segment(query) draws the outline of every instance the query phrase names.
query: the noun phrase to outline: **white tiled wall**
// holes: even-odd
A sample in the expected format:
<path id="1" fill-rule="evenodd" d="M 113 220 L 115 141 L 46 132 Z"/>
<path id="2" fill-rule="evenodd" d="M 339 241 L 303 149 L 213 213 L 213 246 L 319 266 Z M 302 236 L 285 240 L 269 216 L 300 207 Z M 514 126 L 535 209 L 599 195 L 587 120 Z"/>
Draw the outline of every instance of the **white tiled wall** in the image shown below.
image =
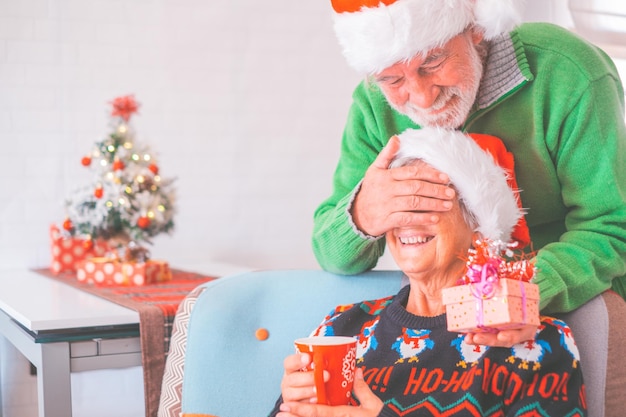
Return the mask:
<path id="1" fill-rule="evenodd" d="M 149 143 L 159 155 L 162 176 L 177 177 L 179 215 L 174 235 L 156 238 L 152 254 L 171 260 L 211 259 L 263 268 L 290 267 L 316 267 L 309 245 L 313 209 L 329 192 L 330 179 L 338 153 L 340 134 L 356 77 L 344 63 L 332 32 L 329 3 L 280 0 L 267 3 L 250 0 L 0 0 L 0 266 L 45 266 L 49 259 L 47 229 L 50 222 L 62 220 L 64 196 L 89 181 L 88 173 L 80 164 L 80 158 L 108 132 L 108 101 L 119 95 L 134 93 L 142 105 L 134 124 L 139 140 Z"/>
<path id="2" fill-rule="evenodd" d="M 112 97 L 134 93 L 142 105 L 133 122 L 139 138 L 157 152 L 162 176 L 177 177 L 178 209 L 175 234 L 157 238 L 152 248 L 153 256 L 175 262 L 200 263 L 207 259 L 259 268 L 317 268 L 309 243 L 314 208 L 330 191 L 330 181 L 339 149 L 339 140 L 357 76 L 345 65 L 332 31 L 329 1 L 185 0 L 0 0 L 0 267 L 43 267 L 49 263 L 48 225 L 62 220 L 64 196 L 91 179 L 79 161 L 109 131 L 107 114 Z M 74 374 L 74 412 L 79 415 L 141 416 L 143 408 L 141 372 L 130 370 Z M 1 344 L 0 357 L 2 361 L 3 417 L 28 417 L 36 415 L 36 387 L 27 362 L 9 345 Z M 94 394 L 101 387 L 117 401 Z"/>

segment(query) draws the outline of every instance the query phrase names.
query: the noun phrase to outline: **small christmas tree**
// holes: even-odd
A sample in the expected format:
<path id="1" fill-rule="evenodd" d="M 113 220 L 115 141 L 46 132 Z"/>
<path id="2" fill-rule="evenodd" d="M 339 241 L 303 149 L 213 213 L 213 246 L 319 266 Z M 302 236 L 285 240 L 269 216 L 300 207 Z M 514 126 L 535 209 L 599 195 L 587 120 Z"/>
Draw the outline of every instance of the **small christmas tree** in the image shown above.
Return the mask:
<path id="1" fill-rule="evenodd" d="M 66 217 L 62 228 L 68 233 L 84 240 L 87 248 L 91 247 L 95 239 L 105 240 L 110 248 L 114 250 L 113 256 L 126 260 L 144 261 L 149 257 L 147 249 L 142 244 L 151 243 L 151 238 L 163 232 L 172 232 L 174 225 L 173 221 L 175 197 L 171 179 L 164 179 L 159 174 L 159 167 L 150 148 L 137 142 L 130 124 L 131 116 L 137 112 L 139 106 L 132 95 L 115 98 L 112 102 L 111 121 L 112 131 L 105 139 L 96 143 L 91 153 L 83 157 L 81 162 L 83 166 L 90 168 L 94 175 L 92 183 L 75 191 L 66 202 Z"/>

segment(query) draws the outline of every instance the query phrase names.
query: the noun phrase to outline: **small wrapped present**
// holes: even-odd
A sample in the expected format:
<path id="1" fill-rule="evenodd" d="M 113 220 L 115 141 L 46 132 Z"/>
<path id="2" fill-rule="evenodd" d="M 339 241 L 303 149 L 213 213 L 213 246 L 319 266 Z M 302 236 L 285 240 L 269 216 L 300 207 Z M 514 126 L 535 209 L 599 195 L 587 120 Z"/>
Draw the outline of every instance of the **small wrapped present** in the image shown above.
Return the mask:
<path id="1" fill-rule="evenodd" d="M 448 330 L 456 332 L 492 332 L 512 328 L 517 328 L 526 324 L 539 325 L 539 293 L 538 286 L 530 281 L 534 275 L 535 269 L 529 261 L 521 260 L 506 262 L 502 257 L 498 244 L 483 241 L 476 244 L 476 249 L 471 251 L 467 264 L 467 272 L 460 285 L 443 289 L 443 302 L 446 306 Z"/>
<path id="2" fill-rule="evenodd" d="M 171 271 L 167 262 L 158 260 L 148 260 L 144 262 L 122 262 L 116 259 L 110 258 L 92 258 L 77 263 L 77 277 L 78 281 L 102 286 L 139 286 L 167 281 L 172 279 Z"/>
<path id="3" fill-rule="evenodd" d="M 486 293 L 481 293 L 482 289 L 473 284 L 467 284 L 444 289 L 444 302 L 446 306 L 448 330 L 462 333 L 469 332 L 483 332 L 492 330 L 500 330 L 519 327 L 526 324 L 539 324 L 539 292 L 536 284 L 510 279 L 501 279 Z"/>
<path id="4" fill-rule="evenodd" d="M 104 256 L 108 250 L 108 247 L 104 241 L 100 241 L 86 240 L 63 234 L 57 225 L 53 224 L 50 227 L 51 253 L 52 257 L 50 268 L 53 273 L 58 274 L 64 272 L 76 272 L 76 263 L 89 258 L 99 256 Z"/>

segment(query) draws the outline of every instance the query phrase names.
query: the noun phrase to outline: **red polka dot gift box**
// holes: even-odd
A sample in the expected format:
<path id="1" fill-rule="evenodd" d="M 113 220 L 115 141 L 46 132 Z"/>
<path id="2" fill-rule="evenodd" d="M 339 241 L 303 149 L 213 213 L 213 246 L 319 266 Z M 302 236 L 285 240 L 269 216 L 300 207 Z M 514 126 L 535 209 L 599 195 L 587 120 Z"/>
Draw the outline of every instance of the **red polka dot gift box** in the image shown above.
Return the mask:
<path id="1" fill-rule="evenodd" d="M 172 279 L 172 274 L 168 262 L 157 260 L 150 260 L 143 262 L 123 262 L 109 258 L 93 258 L 77 262 L 77 279 L 80 282 L 102 286 L 140 286 L 164 282 Z"/>
<path id="2" fill-rule="evenodd" d="M 57 225 L 53 224 L 50 226 L 51 258 L 50 270 L 56 274 L 67 272 L 76 272 L 76 262 L 99 256 L 104 256 L 108 250 L 108 247 L 104 241 L 88 241 L 75 237 L 67 236 L 62 233 Z"/>

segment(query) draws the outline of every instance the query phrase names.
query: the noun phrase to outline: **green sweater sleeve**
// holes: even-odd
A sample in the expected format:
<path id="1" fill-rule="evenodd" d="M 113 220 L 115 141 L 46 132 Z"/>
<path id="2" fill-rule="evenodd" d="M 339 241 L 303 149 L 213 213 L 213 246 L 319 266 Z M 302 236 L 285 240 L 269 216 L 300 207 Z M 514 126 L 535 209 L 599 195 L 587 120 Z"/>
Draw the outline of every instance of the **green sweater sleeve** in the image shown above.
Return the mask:
<path id="1" fill-rule="evenodd" d="M 527 218 L 536 250 L 537 282 L 540 288 L 542 311 L 549 313 L 573 310 L 602 292 L 623 282 L 626 271 L 626 138 L 624 90 L 614 65 L 605 53 L 564 29 L 551 25 L 537 23 L 520 26 L 519 33 L 530 68 L 535 75 L 534 81 L 499 105 L 492 120 L 500 129 L 495 134 L 515 136 L 504 141 L 515 156 L 522 201 L 528 209 Z"/>
<path id="2" fill-rule="evenodd" d="M 626 130 L 624 122 L 624 91 L 614 65 L 606 54 L 566 30 L 552 25 L 535 23 L 522 25 L 513 35 L 512 40 L 520 62 L 525 60 L 534 77 L 520 89 L 504 96 L 488 108 L 477 113 L 469 127 L 470 131 L 490 134 L 500 137 L 515 157 L 515 169 L 522 202 L 527 211 L 527 219 L 536 256 L 537 273 L 536 282 L 540 287 L 542 312 L 546 313 L 571 311 L 607 289 L 624 289 L 626 266 Z"/>
<path id="3" fill-rule="evenodd" d="M 352 103 L 343 135 L 339 162 L 334 173 L 332 194 L 317 209 L 314 215 L 314 226 L 312 238 L 313 251 L 322 268 L 331 272 L 343 274 L 356 274 L 373 268 L 384 251 L 385 243 L 383 236 L 367 236 L 357 229 L 352 220 L 350 212 L 351 204 L 366 171 L 392 135 L 399 133 L 409 127 L 417 127 L 408 118 L 392 110 L 376 86 L 371 85 L 364 81 L 355 89 Z"/>
<path id="4" fill-rule="evenodd" d="M 623 91 L 617 79 L 607 75 L 589 82 L 578 97 L 571 97 L 577 101 L 562 123 L 560 136 L 546 136 L 546 143 L 555 166 L 563 203 L 567 209 L 564 221 L 566 230 L 558 239 L 540 249 L 537 255 L 537 283 L 540 287 L 544 311 L 569 311 L 579 306 L 594 296 L 611 287 L 613 278 L 623 276 L 626 272 L 626 131 L 623 121 L 624 115 Z"/>
<path id="5" fill-rule="evenodd" d="M 334 173 L 332 194 L 319 206 L 314 215 L 314 225 L 312 244 L 315 256 L 323 269 L 331 272 L 343 274 L 355 274 L 373 268 L 384 251 L 384 239 L 365 235 L 358 230 L 352 221 L 350 211 L 352 201 L 365 172 L 385 143 L 375 136 L 375 130 L 371 130 L 372 124 L 365 121 L 372 119 L 366 105 L 359 92 L 364 90 L 363 84 L 355 90 L 353 103 L 349 112 L 347 124 L 343 135 L 339 162 Z"/>
<path id="6" fill-rule="evenodd" d="M 349 193 L 334 204 L 328 200 L 316 211 L 313 238 L 313 246 L 314 252 L 322 268 L 328 271 L 341 274 L 356 274 L 374 267 L 384 250 L 384 239 L 365 235 L 356 229 L 351 219 L 349 208 L 355 193 Z"/>

